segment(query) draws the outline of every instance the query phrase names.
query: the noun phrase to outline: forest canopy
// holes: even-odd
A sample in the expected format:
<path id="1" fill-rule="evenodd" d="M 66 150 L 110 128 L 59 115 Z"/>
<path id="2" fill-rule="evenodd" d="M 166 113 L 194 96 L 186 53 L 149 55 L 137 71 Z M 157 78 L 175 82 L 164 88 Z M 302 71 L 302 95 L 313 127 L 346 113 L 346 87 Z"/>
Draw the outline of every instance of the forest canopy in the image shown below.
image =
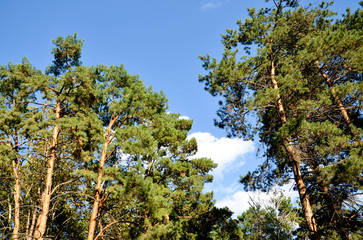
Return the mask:
<path id="1" fill-rule="evenodd" d="M 300 201 L 296 203 L 280 192 L 274 192 L 267 204 L 251 198 L 247 210 L 235 219 L 230 209 L 216 207 L 212 192 L 205 192 L 204 185 L 213 181 L 211 172 L 217 165 L 210 158 L 195 158 L 198 148 L 196 139 L 187 137 L 193 122 L 168 111 L 168 102 L 164 93 L 145 86 L 138 76 L 129 74 L 123 65 L 83 65 L 81 58 L 84 41 L 75 34 L 53 40 L 52 61 L 44 71 L 35 68 L 26 57 L 19 63 L 0 64 L 0 238 L 5 239 L 271 239 L 363 239 L 362 212 L 363 144 L 362 92 L 363 88 L 363 12 L 361 8 L 354 11 L 348 10 L 340 17 L 330 10 L 331 3 L 302 7 L 297 0 L 272 0 L 270 6 L 260 9 L 248 9 L 249 17 L 237 21 L 237 29 L 228 29 L 222 36 L 223 54 L 220 59 L 208 55 L 200 57 L 205 74 L 198 77 L 210 94 L 220 99 L 215 125 L 226 130 L 228 136 L 259 141 L 263 161 L 261 165 L 241 177 L 240 182 L 246 191 L 270 191 L 292 181 Z"/>

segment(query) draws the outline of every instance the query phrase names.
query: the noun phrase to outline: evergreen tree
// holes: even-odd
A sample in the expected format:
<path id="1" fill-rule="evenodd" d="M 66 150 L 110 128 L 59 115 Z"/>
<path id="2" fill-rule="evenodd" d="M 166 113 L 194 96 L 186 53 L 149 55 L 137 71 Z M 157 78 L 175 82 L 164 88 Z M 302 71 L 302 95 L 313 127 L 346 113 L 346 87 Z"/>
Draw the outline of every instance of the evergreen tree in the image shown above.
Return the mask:
<path id="1" fill-rule="evenodd" d="M 275 8 L 267 8 L 259 10 L 249 9 L 250 17 L 243 22 L 238 20 L 239 30 L 227 30 L 227 34 L 223 36 L 223 43 L 226 48 L 222 59 L 219 63 L 208 56 L 203 58 L 205 69 L 209 71 L 208 75 L 200 77 L 200 81 L 206 83 L 206 88 L 213 96 L 222 95 L 226 101 L 221 103 L 221 109 L 217 112 L 222 121 L 216 122 L 217 126 L 229 129 L 229 134 L 251 138 L 258 132 L 262 144 L 266 147 L 266 161 L 255 171 L 241 178 L 246 188 L 267 190 L 276 183 L 283 184 L 293 176 L 305 217 L 306 226 L 311 239 L 320 239 L 321 234 L 328 234 L 325 230 L 334 226 L 341 238 L 346 239 L 350 232 L 356 232 L 359 221 L 359 204 L 345 206 L 355 194 L 359 194 L 361 183 L 359 179 L 362 167 L 361 157 L 362 153 L 361 98 L 361 57 L 362 45 L 361 28 L 357 27 L 361 21 L 360 10 L 353 14 L 348 14 L 343 20 L 333 24 L 331 18 L 332 14 L 323 3 L 319 9 L 298 8 L 297 1 L 281 1 L 274 2 Z M 256 51 L 256 56 L 239 56 L 238 51 L 241 44 L 248 55 L 253 47 Z M 249 116 L 256 116 L 258 121 L 256 127 L 248 124 Z M 342 195 L 343 189 L 349 189 L 349 194 Z M 335 219 L 330 224 L 322 219 Z M 348 225 L 349 216 L 354 216 Z M 324 212 L 325 207 L 333 210 Z"/>
<path id="2" fill-rule="evenodd" d="M 269 201 L 264 203 L 259 201 L 259 199 L 250 199 L 250 208 L 238 216 L 240 228 L 242 229 L 243 235 L 243 239 L 277 239 L 275 240 L 284 239 L 296 239 L 296 231 L 301 220 L 298 215 L 298 210 L 292 206 L 291 199 L 284 196 L 282 192 L 279 193 L 275 192 Z"/>
<path id="3" fill-rule="evenodd" d="M 1 165 L 5 167 L 2 170 L 2 191 L 7 191 L 8 193 L 6 197 L 8 201 L 9 211 L 6 211 L 2 206 L 0 211 L 3 216 L 9 216 L 9 223 L 3 223 L 2 233 L 10 235 L 9 228 L 13 223 L 13 228 L 12 235 L 13 239 L 19 239 L 20 223 L 21 198 L 22 167 L 29 154 L 28 148 L 29 142 L 29 137 L 34 129 L 33 124 L 37 115 L 29 106 L 31 101 L 35 98 L 34 94 L 35 90 L 31 85 L 31 79 L 36 78 L 40 73 L 32 67 L 28 60 L 24 58 L 21 64 L 14 64 L 10 63 L 6 66 L 0 66 L 0 112 L 1 116 L 0 121 L 0 159 Z M 10 179 L 14 179 L 12 185 L 5 182 L 12 182 Z M 14 214 L 9 210 L 14 208 Z M 12 196 L 8 195 L 11 192 Z M 12 169 L 12 175 L 10 172 Z"/>
<path id="4" fill-rule="evenodd" d="M 49 214 L 51 198 L 57 187 L 53 187 L 53 178 L 54 171 L 61 167 L 63 161 L 67 166 L 66 160 L 71 153 L 67 149 L 73 151 L 77 145 L 81 146 L 83 141 L 85 141 L 84 130 L 89 126 L 87 121 L 88 115 L 93 112 L 89 110 L 95 96 L 93 89 L 94 79 L 90 71 L 90 68 L 81 66 L 81 62 L 79 61 L 83 41 L 77 39 L 76 34 L 65 38 L 59 37 L 54 41 L 55 47 L 53 50 L 54 60 L 52 65 L 48 67 L 46 72 L 48 76 L 43 82 L 39 84 L 39 89 L 43 93 L 43 97 L 46 101 L 45 106 L 48 114 L 45 117 L 47 128 L 52 128 L 52 136 L 47 142 L 49 149 L 49 155 L 47 155 L 47 171 L 45 180 L 45 184 L 40 201 L 41 210 L 37 219 L 36 228 L 34 232 L 34 237 L 38 239 L 43 239 L 45 235 L 48 215 Z M 70 165 L 75 164 L 71 161 Z"/>

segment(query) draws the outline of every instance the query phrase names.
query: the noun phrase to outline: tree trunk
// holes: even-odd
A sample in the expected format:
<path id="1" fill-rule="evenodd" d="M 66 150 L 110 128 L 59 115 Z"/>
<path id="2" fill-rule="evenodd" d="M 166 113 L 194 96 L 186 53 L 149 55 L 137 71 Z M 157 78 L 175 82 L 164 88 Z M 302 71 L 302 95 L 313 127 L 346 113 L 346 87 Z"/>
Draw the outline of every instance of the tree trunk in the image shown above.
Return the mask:
<path id="1" fill-rule="evenodd" d="M 26 239 L 28 239 L 29 233 L 30 224 L 31 212 L 32 211 L 28 210 L 27 220 L 26 229 L 25 235 Z"/>
<path id="2" fill-rule="evenodd" d="M 308 227 L 310 238 L 316 240 L 321 239 L 320 235 L 318 232 L 316 223 L 313 214 L 309 199 L 309 195 L 307 194 L 305 185 L 304 183 L 302 174 L 300 168 L 301 161 L 301 157 L 299 153 L 297 152 L 295 148 L 291 143 L 292 142 L 284 141 L 284 145 L 286 149 L 288 152 L 290 159 L 292 160 L 293 168 L 295 183 L 297 187 L 302 207 Z"/>
<path id="3" fill-rule="evenodd" d="M 87 240 L 93 240 L 94 234 L 95 234 L 97 215 L 98 215 L 100 200 L 100 193 L 102 189 L 102 184 L 103 170 L 105 162 L 107 151 L 108 146 L 108 142 L 105 142 L 103 148 L 99 169 L 97 180 L 97 184 L 96 184 L 94 200 L 93 207 L 90 220 L 88 236 Z"/>
<path id="4" fill-rule="evenodd" d="M 294 146 L 290 140 L 288 136 L 283 139 L 284 146 L 288 153 L 288 156 L 292 164 L 295 182 L 298 190 L 300 199 L 305 217 L 308 226 L 309 234 L 310 238 L 314 240 L 320 240 L 321 238 L 318 232 L 317 226 L 314 217 L 313 219 L 313 214 L 309 199 L 309 195 L 307 194 L 306 189 L 300 167 L 301 163 L 301 157 L 299 153 Z M 276 106 L 278 114 L 283 126 L 285 126 L 287 121 L 283 103 L 282 102 L 280 94 L 277 94 Z M 277 82 L 275 78 L 275 73 L 276 67 L 273 59 L 271 59 L 271 78 L 272 84 L 274 89 L 278 91 L 279 87 Z"/>
<path id="5" fill-rule="evenodd" d="M 352 124 L 351 123 L 351 121 L 347 112 L 342 102 L 338 96 L 337 96 L 334 87 L 333 89 L 333 84 L 331 80 L 328 75 L 324 72 L 324 70 L 320 65 L 318 61 L 317 60 L 316 65 L 317 67 L 321 73 L 326 82 L 328 86 L 331 91 L 332 95 L 334 98 L 345 120 L 348 125 Z"/>
<path id="6" fill-rule="evenodd" d="M 361 139 L 355 131 L 350 127 L 351 123 L 351 120 L 346 109 L 338 95 L 337 96 L 336 92 L 334 88 L 334 85 L 332 81 L 329 76 L 325 73 L 323 68 L 320 65 L 318 61 L 316 61 L 316 65 L 325 80 L 338 107 L 344 119 L 350 130 L 350 131 L 356 142 L 357 143 L 361 144 L 362 143 Z"/>
<path id="7" fill-rule="evenodd" d="M 19 202 L 20 198 L 20 190 L 19 171 L 18 173 L 19 167 L 19 161 L 13 160 L 12 162 L 15 179 L 15 183 L 14 202 L 14 221 L 13 236 L 13 240 L 18 239 L 19 236 L 18 236 L 20 225 L 20 206 Z"/>
<path id="8" fill-rule="evenodd" d="M 18 138 L 18 134 L 17 130 L 15 130 L 14 141 L 14 148 L 16 156 L 15 157 L 12 161 L 12 165 L 14 174 L 15 181 L 14 192 L 14 223 L 13 234 L 12 238 L 15 240 L 18 239 L 19 230 L 20 226 L 20 203 L 19 205 L 20 197 L 20 188 L 19 169 L 19 165 L 20 167 L 18 156 L 18 147 L 19 143 Z"/>
<path id="9" fill-rule="evenodd" d="M 37 209 L 38 208 L 34 207 L 33 212 L 32 218 L 32 222 L 30 226 L 30 229 L 27 236 L 27 240 L 31 240 L 34 238 L 32 238 L 35 225 L 36 221 Z"/>
<path id="10" fill-rule="evenodd" d="M 56 159 L 56 149 L 58 141 L 60 130 L 57 122 L 54 127 L 53 134 L 53 138 L 51 148 L 50 157 L 48 163 L 47 174 L 46 179 L 45 188 L 42 194 L 41 201 L 41 211 L 39 215 L 37 220 L 36 229 L 34 233 L 34 238 L 37 239 L 42 240 L 44 236 L 46 229 L 47 219 L 49 211 L 52 191 L 52 179 L 55 161 Z M 61 107 L 59 101 L 56 106 L 56 120 L 60 118 L 60 113 Z"/>
<path id="11" fill-rule="evenodd" d="M 107 159 L 107 152 L 109 143 L 112 141 L 111 132 L 112 127 L 115 122 L 117 118 L 113 116 L 110 122 L 106 132 L 104 136 L 104 143 L 100 161 L 100 164 L 98 172 L 96 188 L 95 189 L 95 193 L 93 207 L 90 220 L 89 227 L 88 237 L 87 240 L 93 240 L 96 228 L 97 220 L 97 216 L 99 211 L 100 199 L 100 195 L 102 188 L 102 183 L 103 171 L 105 163 Z"/>

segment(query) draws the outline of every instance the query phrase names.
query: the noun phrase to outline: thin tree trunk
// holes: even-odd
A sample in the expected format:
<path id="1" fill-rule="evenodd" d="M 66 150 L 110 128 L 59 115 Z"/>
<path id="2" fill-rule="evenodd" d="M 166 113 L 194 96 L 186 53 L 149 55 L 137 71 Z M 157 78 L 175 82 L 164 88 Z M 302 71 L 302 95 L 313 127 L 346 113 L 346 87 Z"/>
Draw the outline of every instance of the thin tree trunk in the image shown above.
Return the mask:
<path id="1" fill-rule="evenodd" d="M 103 148 L 99 169 L 97 180 L 97 184 L 96 184 L 94 200 L 93 207 L 90 220 L 88 236 L 87 240 L 93 240 L 94 234 L 95 234 L 97 215 L 98 215 L 100 199 L 100 193 L 102 189 L 102 184 L 103 170 L 105 162 L 106 155 L 107 153 L 108 144 L 109 143 L 105 142 Z"/>
<path id="2" fill-rule="evenodd" d="M 12 165 L 14 174 L 15 181 L 14 198 L 14 223 L 13 234 L 12 238 L 15 240 L 18 239 L 19 230 L 20 226 L 20 218 L 19 220 L 20 214 L 20 203 L 19 205 L 20 197 L 20 190 L 19 169 L 19 165 L 18 152 L 18 143 L 19 145 L 17 129 L 16 131 L 15 129 L 14 148 L 16 156 L 15 157 L 12 161 Z"/>
<path id="3" fill-rule="evenodd" d="M 326 82 L 337 105 L 345 121 L 349 128 L 352 135 L 356 141 L 355 145 L 356 143 L 361 144 L 362 142 L 360 138 L 354 130 L 350 127 L 351 123 L 351 120 L 345 107 L 343 103 L 339 97 L 336 93 L 333 82 L 332 81 L 330 77 L 325 73 L 323 68 L 320 65 L 318 61 L 316 61 L 316 66 L 319 70 Z M 336 208 L 331 197 L 328 193 L 328 188 L 325 186 L 323 186 L 324 194 L 326 200 L 327 200 L 328 204 L 332 204 L 333 208 L 334 209 L 329 208 L 331 212 L 333 209 L 333 213 L 334 217 L 337 213 L 335 212 Z M 336 222 L 337 230 L 342 239 L 347 240 L 349 239 L 349 236 L 347 232 L 342 229 L 341 224 L 340 222 Z M 353 146 L 355 146 L 354 143 Z"/>
<path id="4" fill-rule="evenodd" d="M 18 133 L 17 129 L 15 129 L 14 136 L 14 142 L 13 146 L 15 153 L 15 157 L 12 161 L 12 165 L 15 182 L 14 185 L 14 224 L 12 236 L 13 239 L 18 239 L 19 230 L 20 226 L 20 218 L 19 220 L 20 214 L 20 206 L 19 202 L 20 198 L 20 190 L 19 169 L 19 165 L 20 167 L 18 156 L 18 145 L 19 147 Z M 15 100 L 13 100 L 13 108 L 15 108 L 16 104 Z M 11 211 L 9 211 L 10 213 L 11 215 Z"/>
<path id="5" fill-rule="evenodd" d="M 284 146 L 288 153 L 288 155 L 292 163 L 295 182 L 298 190 L 300 199 L 305 217 L 308 227 L 310 238 L 316 240 L 320 240 L 321 238 L 319 233 L 317 227 L 313 214 L 311 204 L 310 206 L 309 196 L 306 191 L 306 187 L 304 183 L 303 178 L 300 167 L 301 163 L 301 157 L 299 153 L 294 146 L 287 136 L 283 141 Z M 284 127 L 287 121 L 283 103 L 282 102 L 280 94 L 277 94 L 277 100 L 276 104 L 278 115 Z M 277 90 L 279 89 L 278 84 L 275 78 L 275 73 L 276 67 L 273 59 L 271 59 L 271 79 L 274 89 Z"/>
<path id="6" fill-rule="evenodd" d="M 350 127 L 351 123 L 351 120 L 345 107 L 338 95 L 337 96 L 336 92 L 334 88 L 334 85 L 332 81 L 329 76 L 325 73 L 323 68 L 320 65 L 318 61 L 316 61 L 316 65 L 325 80 L 338 107 L 345 121 L 349 128 L 352 135 L 355 139 L 357 143 L 361 144 L 362 142 L 360 138 L 354 130 Z"/>
<path id="7" fill-rule="evenodd" d="M 27 240 L 32 240 L 33 238 L 32 239 L 33 234 L 36 221 L 37 209 L 38 208 L 34 207 L 32 217 L 32 222 L 30 228 L 30 229 L 27 236 Z"/>
<path id="8" fill-rule="evenodd" d="M 102 188 L 102 183 L 103 171 L 105 163 L 107 159 L 108 146 L 112 139 L 111 134 L 111 129 L 117 118 L 113 116 L 110 122 L 106 132 L 104 136 L 104 143 L 101 156 L 97 179 L 97 184 L 96 184 L 94 200 L 93 207 L 90 220 L 88 236 L 87 240 L 93 240 L 96 228 L 97 220 L 97 216 L 99 211 L 100 201 L 100 195 Z"/>
<path id="9" fill-rule="evenodd" d="M 20 218 L 19 220 L 20 214 L 20 206 L 19 202 L 20 198 L 20 190 L 19 171 L 18 173 L 19 167 L 19 162 L 15 160 L 12 161 L 15 179 L 15 183 L 14 202 L 14 221 L 13 236 L 13 240 L 18 239 L 18 235 L 20 226 Z"/>
<path id="10" fill-rule="evenodd" d="M 351 121 L 347 112 L 342 102 L 338 96 L 337 97 L 336 92 L 334 88 L 333 89 L 333 84 L 331 80 L 328 75 L 324 72 L 324 70 L 320 65 L 318 61 L 317 60 L 316 65 L 317 67 L 321 73 L 327 84 L 342 114 L 347 124 L 350 125 L 351 123 Z"/>
<path id="11" fill-rule="evenodd" d="M 8 197 L 8 222 L 10 226 L 12 219 L 11 221 L 12 217 L 12 203 L 10 198 L 10 194 Z"/>
<path id="12" fill-rule="evenodd" d="M 29 209 L 27 217 L 26 231 L 25 234 L 27 240 L 29 235 L 30 220 L 31 216 L 31 212 Z"/>
<path id="13" fill-rule="evenodd" d="M 44 236 L 46 229 L 47 221 L 50 205 L 51 196 L 52 190 L 52 181 L 54 166 L 56 158 L 56 149 L 58 141 L 60 130 L 57 122 L 54 128 L 53 133 L 53 137 L 50 156 L 48 163 L 47 174 L 46 179 L 45 188 L 42 194 L 41 201 L 41 211 L 39 215 L 37 220 L 36 229 L 34 233 L 34 238 L 37 239 L 42 240 Z M 56 106 L 56 120 L 60 118 L 60 114 L 61 106 L 59 101 Z"/>

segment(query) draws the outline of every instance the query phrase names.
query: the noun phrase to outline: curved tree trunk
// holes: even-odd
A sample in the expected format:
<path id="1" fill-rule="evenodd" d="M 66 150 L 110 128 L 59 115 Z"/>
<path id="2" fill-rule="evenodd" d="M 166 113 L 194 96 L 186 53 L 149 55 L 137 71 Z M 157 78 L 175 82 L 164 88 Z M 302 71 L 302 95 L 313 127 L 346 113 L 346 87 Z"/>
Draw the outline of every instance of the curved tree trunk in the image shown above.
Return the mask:
<path id="1" fill-rule="evenodd" d="M 117 119 L 118 118 L 113 116 L 110 122 L 106 132 L 104 136 L 104 143 L 101 156 L 99 169 L 98 171 L 97 182 L 96 186 L 95 191 L 94 201 L 91 215 L 87 240 L 93 240 L 96 228 L 97 222 L 97 216 L 99 212 L 99 209 L 101 200 L 100 195 L 102 188 L 102 183 L 103 171 L 105 163 L 108 157 L 107 158 L 108 147 L 110 143 L 112 140 L 111 134 L 111 130 L 113 125 Z"/>
<path id="2" fill-rule="evenodd" d="M 302 207 L 305 217 L 306 222 L 308 227 L 309 233 L 310 238 L 314 240 L 320 240 L 321 238 L 317 228 L 316 222 L 313 216 L 312 206 L 310 205 L 309 196 L 306 191 L 306 189 L 300 167 L 301 167 L 301 158 L 300 154 L 296 149 L 288 137 L 286 137 L 283 141 L 284 146 L 288 153 L 288 156 L 291 162 L 293 169 L 295 183 L 297 187 Z M 283 126 L 285 126 L 287 121 L 283 103 L 279 93 L 277 96 L 276 106 L 278 114 Z M 271 59 L 271 71 L 270 75 L 272 84 L 274 89 L 277 90 L 279 89 L 278 84 L 275 78 L 275 73 L 276 67 L 273 59 Z"/>
<path id="3" fill-rule="evenodd" d="M 87 240 L 93 240 L 93 238 L 95 233 L 97 220 L 97 216 L 99 211 L 100 197 L 100 193 L 102 189 L 102 184 L 103 170 L 105 162 L 107 151 L 108 146 L 108 142 L 105 142 L 104 144 L 102 153 L 101 158 L 97 180 L 97 184 L 96 184 L 94 200 L 93 207 L 90 220 L 88 236 Z"/>

